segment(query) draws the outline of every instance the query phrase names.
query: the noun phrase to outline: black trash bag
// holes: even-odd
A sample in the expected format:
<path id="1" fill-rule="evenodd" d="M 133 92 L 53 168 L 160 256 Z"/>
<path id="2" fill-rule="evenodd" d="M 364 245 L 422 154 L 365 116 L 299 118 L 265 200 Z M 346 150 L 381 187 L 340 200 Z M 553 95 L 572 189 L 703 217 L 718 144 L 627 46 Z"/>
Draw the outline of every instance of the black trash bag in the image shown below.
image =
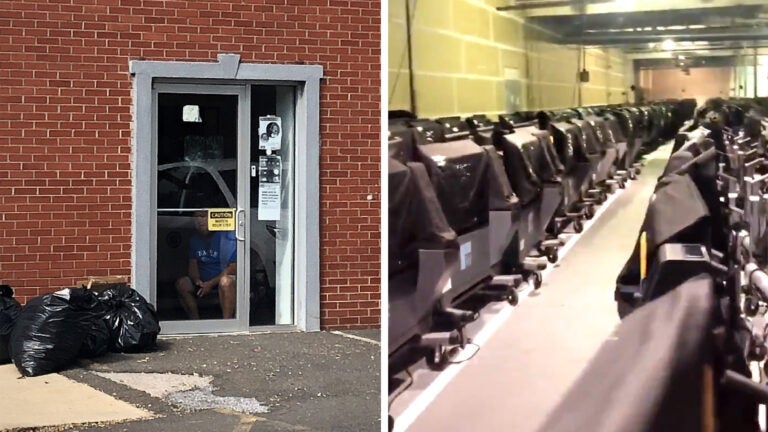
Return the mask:
<path id="1" fill-rule="evenodd" d="M 9 344 L 12 330 L 21 310 L 21 306 L 18 301 L 13 298 L 13 291 L 11 287 L 7 285 L 0 285 L 0 364 L 8 363 L 11 359 Z"/>
<path id="2" fill-rule="evenodd" d="M 66 288 L 56 292 L 34 298 L 23 307 L 11 335 L 11 353 L 13 362 L 24 376 L 37 376 L 62 370 L 76 360 L 83 344 L 96 324 L 104 315 L 104 309 L 94 292 L 83 288 Z"/>
<path id="3" fill-rule="evenodd" d="M 99 297 L 107 309 L 105 320 L 111 332 L 111 350 L 115 352 L 124 352 L 129 353 L 150 351 L 156 349 L 156 342 L 160 329 L 157 314 L 154 306 L 147 302 L 145 298 L 136 291 L 126 285 L 120 285 L 105 290 Z"/>
<path id="4" fill-rule="evenodd" d="M 110 350 L 111 344 L 111 334 L 109 326 L 105 319 L 102 318 L 95 321 L 84 341 L 79 354 L 79 357 L 88 358 L 94 358 L 105 354 Z"/>

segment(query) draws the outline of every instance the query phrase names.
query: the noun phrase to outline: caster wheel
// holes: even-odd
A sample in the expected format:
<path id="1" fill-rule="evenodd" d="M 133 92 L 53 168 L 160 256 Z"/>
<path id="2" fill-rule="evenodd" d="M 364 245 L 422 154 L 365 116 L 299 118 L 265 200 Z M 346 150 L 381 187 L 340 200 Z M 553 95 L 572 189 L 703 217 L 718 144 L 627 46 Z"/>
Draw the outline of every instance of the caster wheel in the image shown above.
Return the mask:
<path id="1" fill-rule="evenodd" d="M 584 227 L 582 221 L 580 220 L 576 220 L 573 224 L 573 228 L 576 233 L 580 233 L 583 232 Z"/>
<path id="2" fill-rule="evenodd" d="M 428 366 L 431 370 L 438 371 L 443 370 L 447 364 L 447 360 L 446 349 L 443 345 L 438 345 L 433 348 L 431 353 L 426 358 L 426 362 Z"/>
<path id="3" fill-rule="evenodd" d="M 759 303 L 755 298 L 751 296 L 747 296 L 744 301 L 744 307 L 743 305 L 745 315 L 749 317 L 754 317 L 758 314 L 759 310 Z"/>
<path id="4" fill-rule="evenodd" d="M 601 192 L 596 196 L 595 200 L 595 204 L 599 206 L 600 205 L 604 203 L 606 199 L 605 197 L 605 193 L 603 192 Z"/>
<path id="5" fill-rule="evenodd" d="M 506 300 L 510 305 L 515 306 L 517 305 L 519 301 L 519 297 L 516 291 L 514 290 L 510 290 L 506 296 Z"/>
<path id="6" fill-rule="evenodd" d="M 618 187 L 621 189 L 625 189 L 626 187 L 626 185 L 624 181 L 619 181 L 618 183 Z"/>
<path id="7" fill-rule="evenodd" d="M 642 170 L 639 166 L 637 169 L 636 167 L 635 174 L 638 175 L 642 173 Z"/>
<path id="8" fill-rule="evenodd" d="M 634 170 L 633 170 L 629 172 L 629 179 L 632 180 L 636 180 L 637 178 L 637 172 Z"/>
<path id="9" fill-rule="evenodd" d="M 593 205 L 588 205 L 585 210 L 585 215 L 587 219 L 592 219 L 595 215 L 595 209 Z"/>
<path id="10" fill-rule="evenodd" d="M 619 316 L 622 320 L 636 309 L 634 306 L 628 303 L 621 299 L 617 300 L 617 311 Z"/>
<path id="11" fill-rule="evenodd" d="M 548 262 L 552 263 L 553 264 L 557 262 L 559 258 L 558 249 L 552 249 L 546 254 Z"/>
<path id="12" fill-rule="evenodd" d="M 532 273 L 529 279 L 529 283 L 533 286 L 534 290 L 537 290 L 541 288 L 542 284 L 542 274 L 539 272 L 535 272 L 533 273 Z"/>

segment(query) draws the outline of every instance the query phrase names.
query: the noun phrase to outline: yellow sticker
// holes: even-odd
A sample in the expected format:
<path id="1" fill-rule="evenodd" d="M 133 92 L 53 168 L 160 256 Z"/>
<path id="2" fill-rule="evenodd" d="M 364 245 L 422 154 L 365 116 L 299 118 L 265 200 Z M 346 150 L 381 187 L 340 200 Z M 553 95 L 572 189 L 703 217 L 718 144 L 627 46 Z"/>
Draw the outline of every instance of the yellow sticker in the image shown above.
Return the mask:
<path id="1" fill-rule="evenodd" d="M 229 208 L 208 209 L 208 227 L 210 231 L 231 231 L 235 230 L 235 209 Z"/>

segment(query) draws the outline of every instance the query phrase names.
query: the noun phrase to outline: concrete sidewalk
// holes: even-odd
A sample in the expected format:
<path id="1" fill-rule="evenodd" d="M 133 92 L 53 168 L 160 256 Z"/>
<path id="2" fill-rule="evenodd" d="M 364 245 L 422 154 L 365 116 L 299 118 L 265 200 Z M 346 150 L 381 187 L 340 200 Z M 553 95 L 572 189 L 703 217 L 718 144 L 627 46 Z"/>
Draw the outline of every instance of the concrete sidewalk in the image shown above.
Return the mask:
<path id="1" fill-rule="evenodd" d="M 158 430 L 191 432 L 196 431 L 380 431 L 380 350 L 378 330 L 368 331 L 297 333 L 278 333 L 160 338 L 158 351 L 145 354 L 110 354 L 91 361 L 82 360 L 64 372 L 33 379 L 18 380 L 19 374 L 11 364 L 14 373 L 0 374 L 0 387 L 6 392 L 10 384 L 25 387 L 34 380 L 61 380 L 79 386 L 68 393 L 44 395 L 47 383 L 12 404 L 0 404 L 0 423 L 6 418 L 2 410 L 12 410 L 19 423 L 0 425 L 0 429 L 24 426 L 38 426 L 31 430 L 82 431 L 89 430 L 134 431 Z M 59 417 L 46 407 L 31 403 L 44 397 L 53 397 L 66 405 L 84 407 L 90 413 L 113 404 L 119 407 L 112 417 L 101 418 L 80 414 Z M 86 402 L 84 395 L 92 395 L 99 392 L 100 402 Z M 142 414 L 150 417 L 136 420 Z"/>

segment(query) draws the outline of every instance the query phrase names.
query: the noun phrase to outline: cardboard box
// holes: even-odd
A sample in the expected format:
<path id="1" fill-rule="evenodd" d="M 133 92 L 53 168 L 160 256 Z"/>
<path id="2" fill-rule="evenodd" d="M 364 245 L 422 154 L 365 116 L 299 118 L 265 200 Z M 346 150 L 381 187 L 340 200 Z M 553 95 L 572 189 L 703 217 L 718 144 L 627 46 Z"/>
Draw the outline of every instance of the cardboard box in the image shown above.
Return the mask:
<path id="1" fill-rule="evenodd" d="M 118 285 L 128 285 L 127 277 L 119 276 L 107 276 L 105 277 L 91 277 L 88 279 L 77 282 L 77 286 L 85 287 L 99 293 Z"/>

